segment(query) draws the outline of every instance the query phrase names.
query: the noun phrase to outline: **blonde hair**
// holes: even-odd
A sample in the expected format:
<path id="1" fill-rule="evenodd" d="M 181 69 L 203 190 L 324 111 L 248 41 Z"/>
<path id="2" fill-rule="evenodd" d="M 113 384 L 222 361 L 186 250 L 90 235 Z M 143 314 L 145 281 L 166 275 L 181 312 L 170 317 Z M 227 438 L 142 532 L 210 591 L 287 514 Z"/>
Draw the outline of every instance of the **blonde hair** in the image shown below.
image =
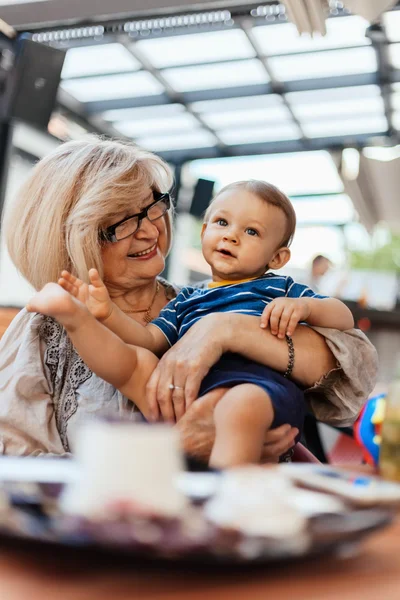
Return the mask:
<path id="1" fill-rule="evenodd" d="M 36 289 L 40 289 L 45 283 L 57 280 L 62 269 L 67 269 L 86 282 L 88 269 L 94 266 L 103 276 L 103 269 L 99 231 L 106 222 L 122 212 L 131 210 L 135 199 L 141 199 L 147 188 L 162 192 L 169 192 L 173 179 L 170 168 L 161 158 L 133 144 L 93 138 L 87 140 L 73 141 L 62 144 L 53 152 L 38 162 L 7 213 L 4 226 L 8 251 L 12 260 L 21 273 Z M 165 216 L 169 251 L 172 235 L 171 214 L 170 210 Z"/>
<path id="2" fill-rule="evenodd" d="M 284 213 L 286 220 L 286 228 L 284 238 L 278 247 L 289 247 L 293 241 L 296 225 L 296 215 L 292 203 L 285 194 L 272 184 L 259 180 L 248 180 L 235 182 L 226 186 L 218 192 L 207 209 L 204 216 L 204 221 L 207 222 L 210 214 L 213 203 L 217 200 L 220 195 L 228 191 L 239 190 L 245 190 L 253 194 L 265 202 L 278 208 Z"/>

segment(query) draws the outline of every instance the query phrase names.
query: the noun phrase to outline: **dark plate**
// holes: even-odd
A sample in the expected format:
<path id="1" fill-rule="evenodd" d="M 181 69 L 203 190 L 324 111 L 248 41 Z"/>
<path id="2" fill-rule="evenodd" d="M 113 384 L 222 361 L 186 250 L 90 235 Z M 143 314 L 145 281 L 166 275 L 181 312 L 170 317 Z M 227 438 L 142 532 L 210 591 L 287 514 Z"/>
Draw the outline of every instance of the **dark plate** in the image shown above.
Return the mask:
<path id="1" fill-rule="evenodd" d="M 209 526 L 197 536 L 189 535 L 180 522 L 153 518 L 126 521 L 122 520 L 94 524 L 82 519 L 65 518 L 61 516 L 49 516 L 38 496 L 30 496 L 13 488 L 12 494 L 13 510 L 0 529 L 0 545 L 9 546 L 63 556 L 96 557 L 113 565 L 118 558 L 118 564 L 161 566 L 169 568 L 173 566 L 199 568 L 266 565 L 314 558 L 324 555 L 343 552 L 369 534 L 389 524 L 394 516 L 390 510 L 370 509 L 351 511 L 340 514 L 326 514 L 313 517 L 309 521 L 309 530 L 311 541 L 307 548 L 294 550 L 275 540 L 255 537 L 246 537 Z"/>

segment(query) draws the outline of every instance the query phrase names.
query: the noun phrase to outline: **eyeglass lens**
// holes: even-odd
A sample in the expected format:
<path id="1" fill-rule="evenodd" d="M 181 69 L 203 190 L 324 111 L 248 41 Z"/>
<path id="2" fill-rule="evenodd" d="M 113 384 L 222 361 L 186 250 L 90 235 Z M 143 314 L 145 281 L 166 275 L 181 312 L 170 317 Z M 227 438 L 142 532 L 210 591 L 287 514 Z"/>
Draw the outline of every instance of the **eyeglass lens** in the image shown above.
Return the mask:
<path id="1" fill-rule="evenodd" d="M 139 226 L 139 218 L 135 216 L 122 223 L 116 228 L 115 233 L 116 239 L 119 241 L 135 233 Z M 168 201 L 165 199 L 161 199 L 149 208 L 147 212 L 147 217 L 150 221 L 154 221 L 161 217 L 166 213 L 168 206 Z"/>

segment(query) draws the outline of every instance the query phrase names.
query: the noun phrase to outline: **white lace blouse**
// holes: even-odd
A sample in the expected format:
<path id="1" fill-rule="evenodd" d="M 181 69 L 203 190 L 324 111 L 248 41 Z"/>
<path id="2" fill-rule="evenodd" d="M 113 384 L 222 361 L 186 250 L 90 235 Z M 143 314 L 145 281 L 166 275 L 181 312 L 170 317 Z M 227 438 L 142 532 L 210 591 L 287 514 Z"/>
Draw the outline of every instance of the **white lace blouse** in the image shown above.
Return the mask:
<path id="1" fill-rule="evenodd" d="M 67 455 L 74 450 L 74 438 L 80 424 L 101 414 L 119 414 L 130 420 L 136 411 L 135 405 L 113 387 L 92 373 L 74 349 L 64 329 L 51 318 L 29 313 L 24 309 L 14 319 L 0 342 L 0 454 L 17 455 L 39 455 L 46 454 Z M 326 340 L 339 365 L 306 393 L 311 408 L 319 419 L 338 425 L 350 425 L 374 386 L 377 370 L 376 351 L 364 335 L 360 331 L 339 332 L 335 330 L 315 328 Z"/>

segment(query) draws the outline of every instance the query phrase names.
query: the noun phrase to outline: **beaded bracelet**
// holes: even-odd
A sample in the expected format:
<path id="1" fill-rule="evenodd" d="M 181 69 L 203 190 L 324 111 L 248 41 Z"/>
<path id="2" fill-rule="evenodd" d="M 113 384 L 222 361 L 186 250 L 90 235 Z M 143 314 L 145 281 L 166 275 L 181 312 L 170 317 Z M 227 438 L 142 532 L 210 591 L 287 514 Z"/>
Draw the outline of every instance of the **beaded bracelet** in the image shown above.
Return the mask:
<path id="1" fill-rule="evenodd" d="M 287 368 L 284 374 L 284 378 L 289 378 L 291 376 L 294 366 L 295 354 L 293 341 L 291 337 L 287 335 L 285 335 L 286 340 L 288 345 L 288 363 Z"/>

